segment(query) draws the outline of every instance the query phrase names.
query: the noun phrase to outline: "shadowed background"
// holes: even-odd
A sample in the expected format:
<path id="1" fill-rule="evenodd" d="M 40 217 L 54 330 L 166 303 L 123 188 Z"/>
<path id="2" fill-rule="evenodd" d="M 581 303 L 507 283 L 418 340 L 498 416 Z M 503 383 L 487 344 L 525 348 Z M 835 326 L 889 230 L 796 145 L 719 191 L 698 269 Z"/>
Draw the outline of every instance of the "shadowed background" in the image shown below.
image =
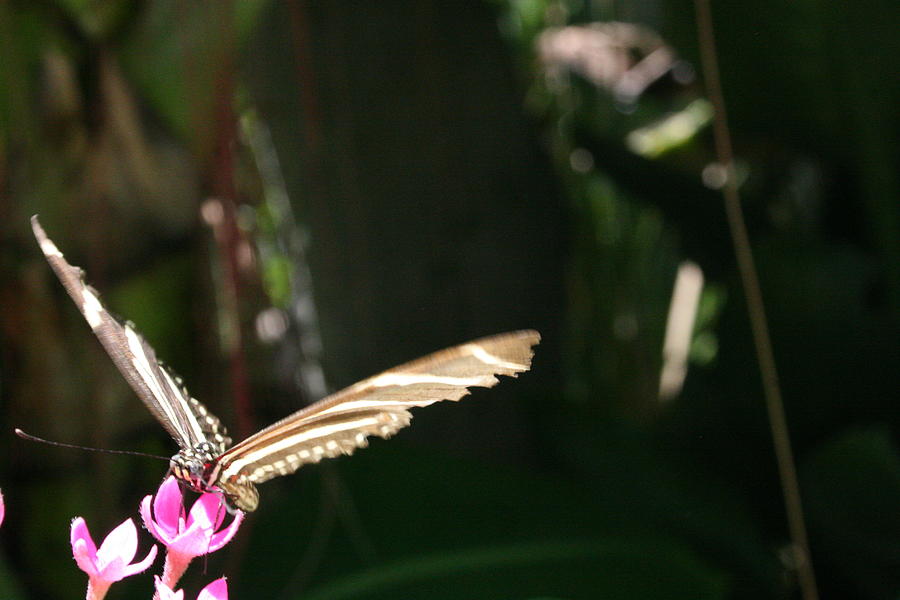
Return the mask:
<path id="1" fill-rule="evenodd" d="M 797 594 L 777 473 L 739 284 L 718 193 L 708 105 L 699 79 L 693 6 L 681 0 L 566 1 L 198 2 L 0 2 L 0 457 L 6 518 L 0 530 L 0 598 L 62 598 L 80 594 L 85 578 L 72 562 L 67 527 L 74 516 L 84 516 L 98 541 L 155 490 L 167 468 L 164 462 L 51 448 L 18 440 L 13 427 L 58 441 L 171 455 L 176 447 L 134 397 L 50 271 L 28 229 L 33 213 L 72 263 L 82 267 L 111 310 L 135 323 L 162 357 L 238 439 L 344 385 L 428 352 L 483 335 L 530 327 L 544 334 L 531 372 L 456 403 L 415 411 L 412 427 L 353 456 L 315 465 L 261 487 L 261 505 L 229 547 L 194 565 L 184 583 L 189 599 L 208 581 L 225 573 L 234 598 L 791 598 Z M 900 245 L 898 198 L 896 54 L 888 51 L 900 17 L 892 2 L 714 5 L 717 40 L 746 213 L 769 312 L 822 598 L 897 598 L 900 462 L 896 448 Z M 669 311 L 680 265 L 704 276 L 685 318 Z M 148 598 L 152 583 L 147 573 L 115 585 L 115 598 Z M 678 357 L 663 351 L 666 327 L 689 317 Z"/>

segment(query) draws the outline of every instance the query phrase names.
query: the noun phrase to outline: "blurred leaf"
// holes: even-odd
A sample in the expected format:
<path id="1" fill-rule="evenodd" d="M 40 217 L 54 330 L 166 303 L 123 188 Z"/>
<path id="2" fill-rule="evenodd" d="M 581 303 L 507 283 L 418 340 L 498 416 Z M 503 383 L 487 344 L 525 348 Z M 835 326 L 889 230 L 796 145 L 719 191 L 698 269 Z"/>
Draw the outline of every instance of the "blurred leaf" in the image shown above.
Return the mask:
<path id="1" fill-rule="evenodd" d="M 544 542 L 487 548 L 468 549 L 458 553 L 422 557 L 377 567 L 354 574 L 297 597 L 306 600 L 330 600 L 410 598 L 489 599 L 529 594 L 534 592 L 560 594 L 568 598 L 601 598 L 608 600 L 641 598 L 698 599 L 724 598 L 725 587 L 722 577 L 705 567 L 683 548 L 657 539 L 614 539 L 595 542 Z"/>
<path id="2" fill-rule="evenodd" d="M 888 431 L 879 427 L 875 429 L 856 429 L 846 432 L 827 442 L 805 459 L 801 471 L 804 503 L 807 509 L 813 549 L 818 561 L 818 571 L 836 579 L 857 597 L 886 599 L 895 598 L 900 585 L 900 455 Z"/>
<path id="3" fill-rule="evenodd" d="M 1 3 L 0 8 L 0 160 L 6 160 L 5 151 L 6 144 L 25 144 L 33 141 L 32 137 L 38 124 L 38 116 L 34 109 L 33 98 L 38 82 L 30 74 L 37 70 L 46 45 L 50 45 L 58 41 L 54 32 L 36 11 L 28 10 L 16 10 L 8 3 Z"/>
<path id="4" fill-rule="evenodd" d="M 233 3 L 235 14 L 234 18 L 238 39 L 243 43 L 248 38 L 256 33 L 260 21 L 271 7 L 273 0 L 255 0 L 251 2 L 237 2 Z"/>
<path id="5" fill-rule="evenodd" d="M 727 299 L 727 290 L 724 285 L 713 283 L 704 285 L 697 308 L 697 313 L 695 318 L 694 335 L 690 350 L 690 358 L 693 363 L 702 366 L 708 365 L 714 361 L 718 352 L 718 337 L 716 331 L 718 321 Z"/>
<path id="6" fill-rule="evenodd" d="M 90 494 L 83 485 L 79 472 L 70 471 L 66 478 L 55 478 L 27 487 L 28 496 L 22 506 L 28 506 L 28 512 L 21 515 L 21 521 L 25 564 L 38 566 L 35 571 L 24 574 L 28 579 L 30 596 L 35 597 L 70 597 L 73 590 L 82 590 L 85 584 L 84 574 L 76 568 L 73 562 L 69 540 L 69 529 L 71 520 L 82 512 L 78 507 L 92 506 Z M 95 520 L 90 523 L 94 535 L 105 527 Z M 53 577 L 41 577 L 40 573 L 53 573 Z"/>
<path id="7" fill-rule="evenodd" d="M 711 122 L 713 110 L 712 105 L 704 99 L 696 99 L 681 110 L 667 115 L 658 121 L 631 131 L 625 138 L 625 142 L 629 149 L 636 153 L 649 158 L 657 158 L 669 152 L 679 149 L 692 140 Z"/>
<path id="8" fill-rule="evenodd" d="M 22 590 L 22 586 L 13 573 L 4 555 L 0 557 L 0 598 L 7 600 L 18 600 L 25 597 Z"/>
<path id="9" fill-rule="evenodd" d="M 89 38 L 99 41 L 114 33 L 118 25 L 125 19 L 133 13 L 134 5 L 134 0 L 56 0 L 57 4 L 72 17 L 74 21 L 78 23 L 83 33 Z"/>
<path id="10" fill-rule="evenodd" d="M 271 255 L 264 261 L 262 272 L 265 288 L 271 302 L 275 305 L 281 307 L 286 307 L 290 298 L 290 293 L 292 289 L 291 280 L 291 274 L 293 270 L 293 266 L 289 257 L 282 255 Z"/>
<path id="11" fill-rule="evenodd" d="M 713 362 L 718 352 L 718 341 L 716 336 L 711 332 L 698 332 L 692 342 L 690 350 L 690 356 L 691 362 L 699 366 L 703 366 L 708 365 Z"/>
<path id="12" fill-rule="evenodd" d="M 626 422 L 615 420 L 601 420 L 589 411 L 579 411 L 572 416 L 572 420 L 554 434 L 554 438 L 563 440 L 559 450 L 568 461 L 568 466 L 594 493 L 593 509 L 610 517 L 610 523 L 616 533 L 623 535 L 670 535 L 695 549 L 699 557 L 714 568 L 728 573 L 734 584 L 737 598 L 771 597 L 779 594 L 781 569 L 759 531 L 760 526 L 744 499 L 724 481 L 715 479 L 697 470 L 692 456 L 677 451 L 665 436 L 658 439 Z M 667 421 L 661 421 L 664 428 L 672 425 Z"/>
<path id="13" fill-rule="evenodd" d="M 257 22 L 271 5 L 268 1 L 228 3 L 187 3 L 174 0 L 162 0 L 145 4 L 136 30 L 123 41 L 121 57 L 130 79 L 139 88 L 142 99 L 150 105 L 175 133 L 202 155 L 210 151 L 216 116 L 215 105 L 235 67 L 236 55 L 246 37 L 253 33 Z"/>
<path id="14" fill-rule="evenodd" d="M 663 597 L 720 598 L 725 588 L 723 572 L 702 559 L 690 548 L 664 530 L 639 526 L 618 508 L 586 496 L 575 486 L 559 478 L 520 473 L 483 464 L 451 459 L 393 442 L 375 445 L 349 460 L 338 461 L 337 487 L 321 469 L 306 469 L 280 487 L 297 490 L 289 495 L 278 495 L 279 485 L 262 489 L 268 508 L 256 523 L 253 547 L 243 567 L 247 575 L 266 568 L 270 579 L 252 585 L 256 592 L 270 597 L 284 592 L 284 586 L 310 565 L 310 553 L 315 547 L 315 576 L 305 575 L 321 586 L 314 594 L 316 598 L 373 597 L 440 597 L 465 589 L 464 597 L 507 597 L 547 593 L 582 598 L 596 597 L 599 589 L 610 598 Z M 294 554 L 262 552 L 283 544 L 286 527 L 299 543 Z M 320 539 L 323 524 L 331 533 Z M 360 561 L 371 566 L 360 572 Z"/>
<path id="15" fill-rule="evenodd" d="M 193 315 L 191 293 L 193 289 L 190 257 L 186 255 L 176 255 L 157 263 L 147 266 L 106 294 L 110 307 L 123 319 L 133 322 L 142 335 L 146 337 L 156 351 L 158 358 L 172 367 L 182 377 L 189 376 L 194 365 L 191 340 L 187 337 L 193 329 L 185 326 Z"/>

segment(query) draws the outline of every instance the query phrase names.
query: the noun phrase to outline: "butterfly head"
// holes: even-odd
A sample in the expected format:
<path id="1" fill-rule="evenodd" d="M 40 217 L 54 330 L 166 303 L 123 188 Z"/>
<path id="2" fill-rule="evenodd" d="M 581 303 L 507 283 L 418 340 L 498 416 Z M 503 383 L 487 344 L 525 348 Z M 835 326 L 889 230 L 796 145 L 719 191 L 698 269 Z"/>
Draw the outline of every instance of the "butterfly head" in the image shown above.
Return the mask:
<path id="1" fill-rule="evenodd" d="M 243 475 L 225 480 L 219 480 L 220 465 L 217 459 L 219 454 L 214 446 L 208 442 L 202 442 L 191 448 L 184 449 L 170 459 L 170 468 L 173 475 L 193 490 L 200 493 L 215 492 L 224 494 L 227 507 L 231 513 L 236 509 L 246 512 L 252 512 L 257 508 L 259 499 L 256 487 Z"/>
<path id="2" fill-rule="evenodd" d="M 204 441 L 191 448 L 185 448 L 171 458 L 170 463 L 170 470 L 175 477 L 197 492 L 208 492 L 213 490 L 217 468 L 216 457 L 212 444 Z"/>

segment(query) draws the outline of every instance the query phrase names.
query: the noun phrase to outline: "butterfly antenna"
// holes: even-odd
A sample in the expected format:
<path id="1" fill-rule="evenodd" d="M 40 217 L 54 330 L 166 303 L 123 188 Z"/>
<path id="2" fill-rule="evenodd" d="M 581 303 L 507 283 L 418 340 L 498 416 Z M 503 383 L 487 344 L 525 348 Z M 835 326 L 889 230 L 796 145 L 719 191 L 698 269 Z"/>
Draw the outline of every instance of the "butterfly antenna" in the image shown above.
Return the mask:
<path id="1" fill-rule="evenodd" d="M 26 433 L 20 429 L 16 428 L 14 433 L 21 438 L 29 441 L 43 443 L 48 445 L 79 450 L 97 452 L 111 454 L 117 454 L 138 456 L 169 461 L 171 458 L 135 451 L 121 450 L 103 449 L 83 446 L 53 441 L 48 440 L 31 435 Z"/>

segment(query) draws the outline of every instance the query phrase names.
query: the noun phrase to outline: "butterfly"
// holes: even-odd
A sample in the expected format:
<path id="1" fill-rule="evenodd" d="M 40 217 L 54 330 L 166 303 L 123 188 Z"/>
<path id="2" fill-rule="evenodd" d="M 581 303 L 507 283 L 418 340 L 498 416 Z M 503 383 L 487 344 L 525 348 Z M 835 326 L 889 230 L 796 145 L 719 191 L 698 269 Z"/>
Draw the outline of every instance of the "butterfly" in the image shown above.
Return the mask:
<path id="1" fill-rule="evenodd" d="M 196 492 L 221 491 L 229 509 L 250 512 L 260 503 L 256 484 L 294 472 L 303 465 L 333 457 L 352 454 L 356 448 L 366 447 L 368 436 L 388 438 L 411 422 L 410 409 L 444 400 L 457 401 L 469 393 L 469 387 L 492 387 L 498 383 L 496 375 L 515 376 L 530 369 L 534 346 L 540 342 L 540 333 L 529 329 L 490 336 L 442 350 L 391 369 L 350 386 L 288 416 L 233 446 L 221 421 L 190 395 L 179 379 L 157 360 L 154 350 L 129 322 L 121 323 L 104 308 L 96 291 L 85 283 L 82 270 L 69 264 L 54 243 L 47 237 L 36 216 L 31 219 L 33 232 L 48 262 L 127 382 L 181 449 L 170 460 L 170 473 Z"/>

